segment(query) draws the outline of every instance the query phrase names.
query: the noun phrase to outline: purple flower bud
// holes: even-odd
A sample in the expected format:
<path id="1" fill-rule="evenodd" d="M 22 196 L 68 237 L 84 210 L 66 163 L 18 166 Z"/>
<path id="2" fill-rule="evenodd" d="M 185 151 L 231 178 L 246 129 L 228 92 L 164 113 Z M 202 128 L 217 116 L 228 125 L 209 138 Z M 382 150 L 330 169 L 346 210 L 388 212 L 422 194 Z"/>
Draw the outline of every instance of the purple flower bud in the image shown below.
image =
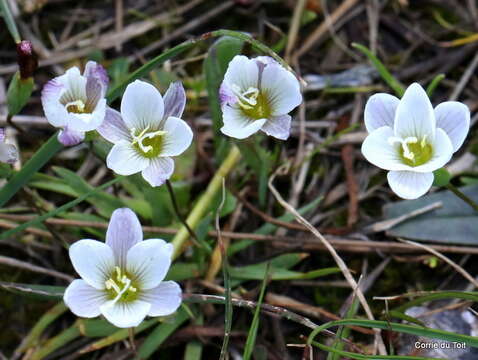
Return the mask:
<path id="1" fill-rule="evenodd" d="M 31 42 L 27 40 L 24 40 L 17 44 L 17 59 L 19 67 L 20 75 L 21 79 L 27 79 L 33 76 L 34 71 L 38 68 L 38 61 L 37 56 L 34 51 Z"/>

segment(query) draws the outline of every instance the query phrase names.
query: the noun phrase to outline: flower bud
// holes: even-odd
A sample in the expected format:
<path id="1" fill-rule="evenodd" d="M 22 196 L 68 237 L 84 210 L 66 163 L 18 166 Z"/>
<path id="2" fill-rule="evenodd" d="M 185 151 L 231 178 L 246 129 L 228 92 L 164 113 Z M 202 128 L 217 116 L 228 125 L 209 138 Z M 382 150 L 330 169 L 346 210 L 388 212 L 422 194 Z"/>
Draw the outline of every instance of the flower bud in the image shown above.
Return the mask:
<path id="1" fill-rule="evenodd" d="M 17 59 L 19 67 L 20 75 L 21 79 L 24 80 L 29 78 L 33 76 L 34 71 L 38 68 L 38 60 L 36 55 L 33 49 L 31 42 L 27 40 L 23 40 L 17 44 Z"/>

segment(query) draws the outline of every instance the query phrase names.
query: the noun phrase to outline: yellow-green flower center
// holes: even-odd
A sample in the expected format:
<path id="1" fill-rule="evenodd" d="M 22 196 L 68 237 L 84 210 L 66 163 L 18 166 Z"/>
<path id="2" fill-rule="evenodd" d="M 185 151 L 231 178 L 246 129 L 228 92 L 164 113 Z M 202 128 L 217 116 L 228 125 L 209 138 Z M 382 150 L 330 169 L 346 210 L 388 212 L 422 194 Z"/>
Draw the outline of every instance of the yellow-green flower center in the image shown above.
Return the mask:
<path id="1" fill-rule="evenodd" d="M 119 301 L 124 302 L 130 302 L 136 300 L 138 297 L 138 292 L 137 287 L 133 286 L 133 282 L 130 277 L 117 266 L 116 265 L 115 271 L 108 280 L 105 281 L 105 285 L 108 296 L 111 300 Z"/>
<path id="2" fill-rule="evenodd" d="M 271 108 L 268 100 L 264 93 L 258 89 L 254 87 L 250 87 L 245 91 L 241 91 L 239 87 L 233 84 L 232 88 L 233 92 L 236 96 L 239 106 L 245 115 L 250 118 L 254 119 L 258 119 L 269 118 L 271 115 Z"/>
<path id="3" fill-rule="evenodd" d="M 85 102 L 84 102 L 81 100 L 77 100 L 75 101 L 71 101 L 65 104 L 65 106 L 68 112 L 80 114 L 88 112 L 87 109 Z"/>
<path id="4" fill-rule="evenodd" d="M 414 167 L 422 165 L 428 162 L 432 158 L 433 154 L 433 149 L 430 143 L 427 142 L 427 137 L 426 135 L 420 140 L 415 137 L 407 137 L 406 139 L 402 139 L 394 137 L 389 138 L 389 142 L 392 144 L 398 142 L 401 144 L 399 151 L 400 157 L 404 164 Z"/>
<path id="5" fill-rule="evenodd" d="M 163 148 L 164 142 L 164 136 L 166 132 L 161 130 L 148 132 L 149 127 L 145 127 L 147 128 L 137 134 L 136 128 L 131 129 L 131 135 L 133 139 L 132 143 L 136 150 L 143 156 L 147 158 L 153 158 L 159 156 Z"/>

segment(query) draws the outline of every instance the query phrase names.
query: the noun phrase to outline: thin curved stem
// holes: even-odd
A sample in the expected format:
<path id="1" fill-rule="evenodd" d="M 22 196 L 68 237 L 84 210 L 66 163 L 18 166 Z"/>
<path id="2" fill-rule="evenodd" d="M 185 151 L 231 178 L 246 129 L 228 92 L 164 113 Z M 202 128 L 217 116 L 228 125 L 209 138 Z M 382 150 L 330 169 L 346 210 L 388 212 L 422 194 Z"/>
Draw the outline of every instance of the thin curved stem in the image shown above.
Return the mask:
<path id="1" fill-rule="evenodd" d="M 458 197 L 468 204 L 469 205 L 476 211 L 478 212 L 478 204 L 473 200 L 452 184 L 448 183 L 446 186 L 446 188 L 452 192 Z"/>
<path id="2" fill-rule="evenodd" d="M 177 217 L 181 223 L 187 230 L 193 241 L 196 246 L 200 246 L 199 243 L 198 239 L 194 231 L 189 225 L 184 218 L 180 212 L 171 182 L 168 180 L 166 180 L 166 184 L 171 200 L 175 213 Z"/>

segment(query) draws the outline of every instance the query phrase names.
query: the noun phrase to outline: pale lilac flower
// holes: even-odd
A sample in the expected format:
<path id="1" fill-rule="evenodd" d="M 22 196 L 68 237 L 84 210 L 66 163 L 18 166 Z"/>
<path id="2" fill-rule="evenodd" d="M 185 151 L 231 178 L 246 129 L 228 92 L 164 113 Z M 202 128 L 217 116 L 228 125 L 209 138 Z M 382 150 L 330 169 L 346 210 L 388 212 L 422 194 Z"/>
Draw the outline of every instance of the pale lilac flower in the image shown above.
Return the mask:
<path id="1" fill-rule="evenodd" d="M 5 141 L 6 139 L 5 130 L 4 128 L 0 128 L 0 162 L 11 164 L 12 164 L 16 162 L 18 158 L 18 152 L 15 146 L 11 144 L 6 143 Z"/>
<path id="2" fill-rule="evenodd" d="M 137 80 L 127 86 L 121 104 L 121 113 L 109 108 L 107 109 L 105 122 L 96 130 L 106 139 L 114 144 L 107 158 L 107 166 L 119 175 L 130 175 L 141 172 L 144 179 L 152 186 L 160 186 L 171 176 L 174 170 L 174 162 L 171 157 L 179 155 L 185 151 L 191 144 L 193 135 L 191 129 L 187 123 L 180 118 L 184 110 L 186 97 L 182 84 L 178 82 L 171 84 L 163 98 L 157 89 L 152 84 Z"/>
<path id="3" fill-rule="evenodd" d="M 43 88 L 41 98 L 44 111 L 48 122 L 53 126 L 61 129 L 58 138 L 61 143 L 68 146 L 77 144 L 84 140 L 85 132 L 95 130 L 104 120 L 106 108 L 106 101 L 105 96 L 108 84 L 108 77 L 104 68 L 100 65 L 90 60 L 86 65 L 83 75 L 77 67 L 73 67 L 67 70 L 66 73 L 49 81 Z"/>
<path id="4" fill-rule="evenodd" d="M 433 108 L 426 93 L 419 84 L 415 83 L 408 87 L 401 100 L 391 95 L 381 93 L 373 95 L 368 101 L 365 108 L 365 125 L 369 133 L 362 146 L 362 153 L 369 162 L 385 170 L 389 170 L 387 178 L 391 189 L 399 196 L 406 199 L 415 199 L 426 193 L 432 185 L 434 178 L 433 172 L 446 164 L 463 143 L 469 130 L 470 124 L 470 112 L 467 106 L 462 103 L 453 101 L 444 102 Z"/>
<path id="5" fill-rule="evenodd" d="M 180 286 L 174 281 L 163 281 L 170 267 L 173 249 L 172 245 L 160 239 L 143 240 L 142 228 L 137 217 L 130 209 L 122 208 L 113 212 L 106 234 L 106 243 L 87 239 L 78 241 L 69 248 L 69 253 L 73 266 L 82 279 L 74 280 L 67 288 L 64 295 L 64 302 L 76 316 L 87 318 L 92 318 L 102 315 L 110 322 L 117 327 L 126 328 L 138 326 L 146 316 L 156 317 L 169 315 L 175 312 L 180 305 L 182 300 Z"/>
<path id="6" fill-rule="evenodd" d="M 295 76 L 270 57 L 262 56 L 251 59 L 241 55 L 236 55 L 229 64 L 219 91 L 224 125 L 220 130 L 226 135 L 240 139 L 246 138 L 260 130 L 271 136 L 285 141 L 290 136 L 291 116 L 287 114 L 302 103 L 302 98 L 299 82 Z"/>

